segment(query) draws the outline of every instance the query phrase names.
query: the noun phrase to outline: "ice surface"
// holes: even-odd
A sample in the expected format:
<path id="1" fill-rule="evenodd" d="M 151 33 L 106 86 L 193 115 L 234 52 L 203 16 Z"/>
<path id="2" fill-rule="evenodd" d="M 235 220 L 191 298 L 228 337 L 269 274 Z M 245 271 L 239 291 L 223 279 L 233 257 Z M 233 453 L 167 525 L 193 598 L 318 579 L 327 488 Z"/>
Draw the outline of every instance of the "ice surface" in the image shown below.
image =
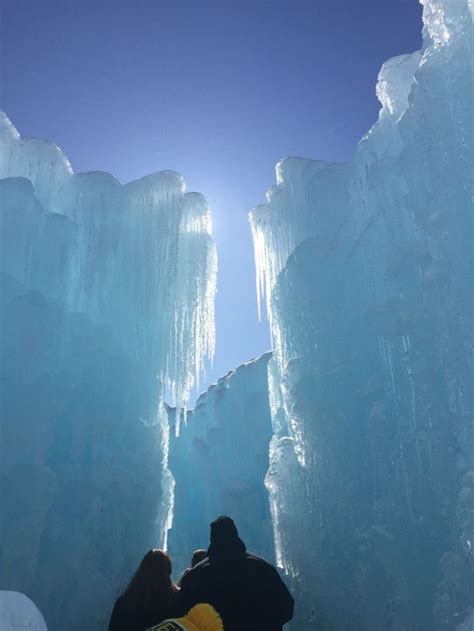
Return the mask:
<path id="1" fill-rule="evenodd" d="M 30 599 L 22 593 L 11 591 L 0 591 L 0 628 L 3 631 L 48 631 L 43 617 L 38 609 Z"/>
<path id="2" fill-rule="evenodd" d="M 1 587 L 27 593 L 39 604 L 51 630 L 88 631 L 105 628 L 110 606 L 148 546 L 164 545 L 172 515 L 174 481 L 167 467 L 169 432 L 164 394 L 167 381 L 177 405 L 183 407 L 208 355 L 212 356 L 214 345 L 214 299 L 216 283 L 216 256 L 208 204 L 199 193 L 186 193 L 183 178 L 175 172 L 157 173 L 123 186 L 108 173 L 74 173 L 60 149 L 42 141 L 22 140 L 5 115 L 0 120 L 1 300 L 2 457 L 0 464 L 0 487 L 2 498 L 2 542 L 0 572 Z"/>
<path id="3" fill-rule="evenodd" d="M 178 570 L 186 566 L 193 548 L 207 546 L 209 521 L 220 513 L 231 513 L 252 550 L 277 561 L 287 574 L 298 601 L 294 627 L 301 631 L 356 629 L 401 631 L 466 631 L 472 627 L 474 604 L 474 469 L 472 331 L 473 302 L 472 187 L 473 140 L 472 93 L 472 4 L 464 0 L 424 0 L 423 50 L 386 61 L 380 72 L 376 91 L 382 106 L 378 121 L 360 142 L 353 162 L 344 165 L 292 157 L 277 164 L 277 183 L 251 215 L 259 300 L 265 299 L 273 339 L 274 353 L 237 368 L 202 395 L 179 432 L 183 414 L 164 405 L 166 384 L 179 410 L 183 407 L 206 359 L 213 354 L 216 257 L 208 205 L 199 193 L 186 193 L 182 177 L 172 171 L 154 174 L 124 186 L 107 173 L 74 174 L 62 151 L 45 141 L 22 139 L 5 115 L 0 119 L 1 309 L 2 457 L 0 461 L 1 526 L 0 579 L 3 588 L 27 593 L 40 607 L 51 631 L 98 631 L 105 628 L 110 606 L 147 548 L 168 543 Z"/>
<path id="4" fill-rule="evenodd" d="M 8 264 L 17 266 L 15 279 L 32 289 L 38 289 L 47 295 L 64 301 L 70 310 L 86 313 L 95 321 L 111 327 L 126 350 L 152 363 L 156 374 L 163 383 L 168 378 L 177 405 L 183 406 L 203 367 L 205 357 L 212 357 L 214 350 L 214 297 L 216 285 L 216 251 L 211 235 L 210 210 L 204 197 L 197 193 L 186 193 L 183 177 L 172 171 L 159 172 L 123 186 L 110 174 L 99 172 L 73 174 L 70 164 L 58 148 L 44 141 L 22 139 L 3 112 L 0 119 L 0 178 L 25 178 L 30 181 L 6 182 L 3 225 L 4 243 L 22 238 L 22 252 L 20 256 L 5 247 Z M 55 243 L 59 233 L 63 250 L 55 259 L 52 253 L 44 260 L 49 244 Z M 28 204 L 16 197 L 29 194 L 36 199 Z M 37 258 L 42 269 L 40 273 L 27 257 Z M 15 201 L 19 209 L 10 203 L 10 194 Z M 24 221 L 23 230 L 19 230 L 18 221 Z M 14 273 L 7 267 L 3 273 Z"/>
<path id="5" fill-rule="evenodd" d="M 474 497 L 473 370 L 472 359 L 473 273 L 472 214 L 473 115 L 472 5 L 463 0 L 424 0 L 424 50 L 389 60 L 381 69 L 376 92 L 382 105 L 378 121 L 361 141 L 353 162 L 339 165 L 290 157 L 277 165 L 277 185 L 268 192 L 268 202 L 251 213 L 259 296 L 265 295 L 274 344 L 274 354 L 269 366 L 270 399 L 274 428 L 266 485 L 270 493 L 277 557 L 290 576 L 298 596 L 296 628 L 303 630 L 326 629 L 449 630 L 469 626 L 474 602 Z"/>
<path id="6" fill-rule="evenodd" d="M 264 482 L 269 463 L 268 457 L 272 428 L 268 396 L 267 369 L 270 352 L 255 360 L 251 361 L 230 372 L 200 396 L 193 411 L 188 413 L 187 426 L 182 428 L 180 436 L 171 438 L 169 466 L 176 483 L 173 527 L 170 533 L 169 549 L 178 574 L 189 565 L 193 550 L 207 547 L 209 543 L 209 523 L 220 514 L 232 515 L 246 544 L 255 553 L 274 559 L 274 552 L 269 502 Z M 174 421 L 175 410 L 170 410 L 171 425 Z"/>

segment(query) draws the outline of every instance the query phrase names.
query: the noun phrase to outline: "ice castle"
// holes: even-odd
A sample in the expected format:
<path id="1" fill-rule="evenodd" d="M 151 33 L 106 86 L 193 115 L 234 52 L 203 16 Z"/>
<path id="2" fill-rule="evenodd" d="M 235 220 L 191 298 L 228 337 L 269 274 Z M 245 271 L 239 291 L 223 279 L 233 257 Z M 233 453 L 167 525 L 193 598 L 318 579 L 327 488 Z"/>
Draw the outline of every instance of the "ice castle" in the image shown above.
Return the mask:
<path id="1" fill-rule="evenodd" d="M 235 369 L 199 397 L 192 411 L 185 413 L 189 395 L 214 347 L 214 302 L 218 264 L 209 208 L 203 195 L 188 192 L 177 172 L 159 172 L 123 186 L 109 173 L 74 173 L 62 150 L 44 141 L 23 139 L 6 116 L 0 120 L 1 282 L 1 518 L 0 589 L 26 594 L 39 607 L 50 631 L 99 631 L 105 629 L 112 604 L 148 546 L 167 546 L 181 570 L 191 549 L 206 545 L 209 521 L 220 513 L 232 513 L 251 549 L 277 563 L 298 601 L 292 631 L 470 631 L 474 630 L 473 207 L 473 4 L 471 0 L 423 0 L 423 50 L 386 61 L 378 77 L 379 118 L 360 142 L 353 162 L 338 164 L 293 157 L 280 161 L 265 204 L 250 212 L 260 302 L 265 301 L 274 350 Z"/>

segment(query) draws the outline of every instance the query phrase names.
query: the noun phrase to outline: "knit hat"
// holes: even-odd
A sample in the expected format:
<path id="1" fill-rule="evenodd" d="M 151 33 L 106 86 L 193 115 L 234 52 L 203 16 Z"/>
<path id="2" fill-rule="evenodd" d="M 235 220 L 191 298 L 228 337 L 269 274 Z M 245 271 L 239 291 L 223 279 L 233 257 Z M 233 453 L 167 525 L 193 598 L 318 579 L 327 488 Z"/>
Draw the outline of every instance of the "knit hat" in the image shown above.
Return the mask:
<path id="1" fill-rule="evenodd" d="M 238 531 L 233 520 L 229 517 L 225 516 L 221 516 L 211 523 L 210 527 L 211 531 L 210 536 L 210 543 L 217 545 L 228 542 L 230 540 L 239 538 Z"/>
<path id="2" fill-rule="evenodd" d="M 208 556 L 210 561 L 227 561 L 239 559 L 245 557 L 246 549 L 244 542 L 240 538 L 235 524 L 231 518 L 226 516 L 221 516 L 211 523 L 210 544 L 208 551 Z"/>
<path id="3" fill-rule="evenodd" d="M 224 631 L 224 627 L 220 616 L 216 610 L 209 604 L 197 604 L 184 617 L 166 620 L 150 628 L 146 631 Z"/>

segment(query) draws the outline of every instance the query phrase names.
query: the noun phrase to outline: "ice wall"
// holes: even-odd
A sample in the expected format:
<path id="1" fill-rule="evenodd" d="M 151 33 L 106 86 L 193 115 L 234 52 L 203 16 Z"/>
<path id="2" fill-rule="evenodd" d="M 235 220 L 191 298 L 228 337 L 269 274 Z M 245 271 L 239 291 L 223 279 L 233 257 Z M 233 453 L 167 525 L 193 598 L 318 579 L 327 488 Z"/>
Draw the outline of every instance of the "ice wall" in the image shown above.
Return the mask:
<path id="1" fill-rule="evenodd" d="M 175 172 L 161 172 L 123 186 L 108 173 L 74 173 L 60 149 L 43 141 L 22 139 L 4 114 L 0 120 L 1 290 L 0 366 L 2 383 L 0 485 L 2 498 L 0 588 L 21 591 L 33 599 L 44 613 L 49 630 L 88 631 L 104 629 L 111 605 L 148 547 L 165 544 L 172 506 L 173 481 L 167 468 L 169 430 L 163 395 L 167 381 L 178 406 L 183 406 L 206 358 L 213 353 L 216 256 L 208 205 L 199 193 L 186 193 L 183 179 Z"/>
<path id="2" fill-rule="evenodd" d="M 277 185 L 268 191 L 268 202 L 251 213 L 259 295 L 265 294 L 274 343 L 274 355 L 269 365 L 270 397 L 275 432 L 270 450 L 271 462 L 266 481 L 271 500 L 277 556 L 298 589 L 297 629 L 374 629 L 426 631 L 470 628 L 474 603 L 474 469 L 472 331 L 473 301 L 472 275 L 473 53 L 472 4 L 464 0 L 424 0 L 423 51 L 390 59 L 381 69 L 376 91 L 382 105 L 378 121 L 359 144 L 354 161 L 345 165 L 290 158 L 277 164 Z"/>
<path id="3" fill-rule="evenodd" d="M 274 559 L 274 551 L 269 503 L 264 481 L 269 464 L 268 454 L 272 428 L 268 396 L 267 367 L 271 354 L 267 353 L 260 358 L 242 365 L 223 377 L 200 396 L 193 411 L 188 413 L 186 426 L 178 437 L 171 435 L 169 467 L 176 482 L 173 528 L 170 533 L 169 548 L 177 575 L 189 565 L 192 553 L 195 549 L 209 547 L 209 523 L 222 514 L 232 515 L 249 550 L 270 559 Z M 175 410 L 170 410 L 171 424 L 174 424 Z"/>
<path id="4" fill-rule="evenodd" d="M 182 407 L 203 366 L 204 358 L 214 353 L 214 296 L 216 285 L 216 255 L 211 233 L 210 210 L 204 197 L 198 193 L 186 193 L 184 179 L 171 170 L 155 173 L 123 186 L 110 174 L 99 172 L 73 174 L 70 164 L 59 148 L 44 141 L 23 139 L 3 113 L 0 120 L 0 178 L 25 178 L 30 181 L 5 182 L 3 228 L 5 243 L 19 239 L 20 253 L 12 248 L 4 248 L 4 273 L 10 274 L 27 287 L 64 302 L 69 310 L 87 314 L 94 321 L 108 326 L 127 352 L 151 366 L 161 381 L 168 379 L 177 404 Z M 39 211 L 16 198 L 27 190 L 33 192 Z M 59 233 L 63 250 L 55 260 L 51 245 Z M 23 204 L 19 210 L 12 204 Z"/>
<path id="5" fill-rule="evenodd" d="M 0 591 L 0 628 L 4 631 L 23 631 L 27 629 L 31 631 L 48 631 L 41 613 L 31 600 L 21 593 L 10 591 Z"/>

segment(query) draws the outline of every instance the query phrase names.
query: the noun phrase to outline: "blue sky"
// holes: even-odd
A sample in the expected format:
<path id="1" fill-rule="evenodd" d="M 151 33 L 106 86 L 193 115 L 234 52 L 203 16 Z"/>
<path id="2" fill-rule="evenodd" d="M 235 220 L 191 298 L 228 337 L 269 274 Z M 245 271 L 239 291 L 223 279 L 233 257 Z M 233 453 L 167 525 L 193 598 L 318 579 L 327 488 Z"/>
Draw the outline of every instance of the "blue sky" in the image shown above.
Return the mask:
<path id="1" fill-rule="evenodd" d="M 189 189 L 203 192 L 211 204 L 219 261 L 219 283 L 217 301 L 217 346 L 214 368 L 209 370 L 201 389 L 240 363 L 269 349 L 268 325 L 257 321 L 253 254 L 247 213 L 264 199 L 266 189 L 274 183 L 274 164 L 282 157 L 294 155 L 347 162 L 352 156 L 357 142 L 376 119 L 379 106 L 375 96 L 376 75 L 384 59 L 416 49 L 421 45 L 421 7 L 416 0 L 223 0 L 211 2 L 92 0 L 34 1 L 2 1 L 1 42 L 1 104 L 23 136 L 48 138 L 66 152 L 75 171 L 106 170 L 125 182 L 162 169 L 175 169 L 184 175 Z"/>

